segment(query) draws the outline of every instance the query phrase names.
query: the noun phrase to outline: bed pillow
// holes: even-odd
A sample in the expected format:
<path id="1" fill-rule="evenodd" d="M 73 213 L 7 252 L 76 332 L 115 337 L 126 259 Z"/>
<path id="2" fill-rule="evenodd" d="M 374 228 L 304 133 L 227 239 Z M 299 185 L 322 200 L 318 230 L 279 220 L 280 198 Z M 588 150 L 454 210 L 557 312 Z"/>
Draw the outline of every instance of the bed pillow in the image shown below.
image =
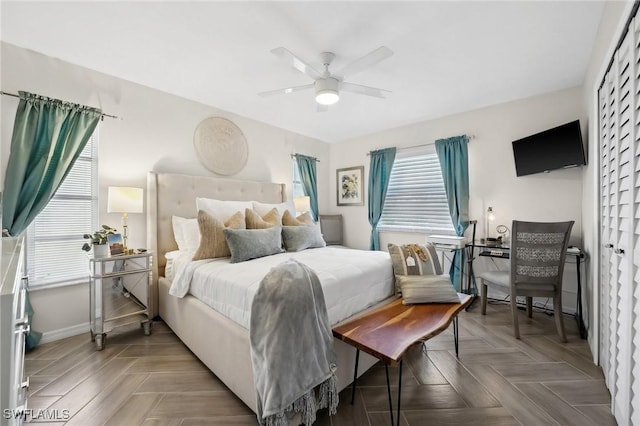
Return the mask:
<path id="1" fill-rule="evenodd" d="M 200 232 L 197 218 L 185 218 L 177 216 L 172 216 L 172 223 L 174 234 L 174 238 L 178 246 L 178 250 L 196 251 L 200 243 Z"/>
<path id="2" fill-rule="evenodd" d="M 441 275 L 442 271 L 435 247 L 431 244 L 422 245 L 418 244 L 408 244 L 402 245 L 388 244 L 387 248 L 391 258 L 395 277 L 396 277 L 396 292 L 400 293 L 401 289 L 398 283 L 398 277 L 408 275 Z"/>
<path id="3" fill-rule="evenodd" d="M 263 203 L 255 201 L 252 201 L 253 210 L 257 212 L 261 217 L 265 216 L 268 213 L 274 208 L 276 208 L 281 218 L 285 211 L 289 211 L 290 213 L 295 214 L 295 208 L 292 202 L 286 202 L 274 204 L 270 203 Z"/>
<path id="4" fill-rule="evenodd" d="M 223 230 L 231 255 L 231 263 L 236 263 L 284 252 L 281 247 L 281 226 L 261 229 L 233 229 L 227 228 Z"/>
<path id="5" fill-rule="evenodd" d="M 460 303 L 460 300 L 448 274 L 442 275 L 404 275 L 396 276 L 396 283 L 400 286 L 403 300 L 403 304 L 440 303 Z"/>
<path id="6" fill-rule="evenodd" d="M 169 280 L 173 280 L 174 276 L 174 272 L 173 269 L 174 260 L 183 252 L 179 250 L 175 250 L 177 251 L 171 251 L 164 254 L 166 260 L 164 276 Z"/>
<path id="7" fill-rule="evenodd" d="M 192 260 L 199 260 L 213 258 L 226 257 L 230 257 L 230 251 L 225 238 L 224 231 L 226 228 L 237 229 L 246 229 L 244 214 L 237 212 L 224 222 L 204 211 L 200 210 L 198 213 L 198 221 L 201 237 L 199 246 Z"/>
<path id="8" fill-rule="evenodd" d="M 250 209 L 245 209 L 245 220 L 247 229 L 263 229 L 281 225 L 281 216 L 279 212 L 275 207 L 268 212 L 264 215 L 261 215 L 254 210 Z"/>
<path id="9" fill-rule="evenodd" d="M 308 212 L 296 217 L 287 210 L 283 213 L 282 220 L 282 226 L 298 226 L 311 225 L 315 224 L 311 216 Z"/>
<path id="10" fill-rule="evenodd" d="M 300 226 L 282 226 L 282 237 L 286 250 L 290 252 L 295 252 L 304 250 L 310 248 L 326 247 L 326 243 L 323 238 L 319 227 L 314 224 L 310 225 Z"/>
<path id="11" fill-rule="evenodd" d="M 252 201 L 230 201 L 205 198 L 196 198 L 197 211 L 203 210 L 211 215 L 224 222 L 225 222 L 232 216 L 239 212 L 244 218 L 244 213 L 247 208 L 252 209 Z"/>

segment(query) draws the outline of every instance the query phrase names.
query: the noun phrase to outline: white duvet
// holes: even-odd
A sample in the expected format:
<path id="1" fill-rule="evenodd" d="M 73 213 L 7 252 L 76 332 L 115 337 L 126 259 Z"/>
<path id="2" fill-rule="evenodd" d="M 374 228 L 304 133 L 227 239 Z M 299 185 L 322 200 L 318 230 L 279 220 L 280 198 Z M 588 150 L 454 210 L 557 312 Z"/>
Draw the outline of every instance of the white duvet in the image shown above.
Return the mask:
<path id="1" fill-rule="evenodd" d="M 177 297 L 183 297 L 189 293 L 245 328 L 249 328 L 252 301 L 261 280 L 271 268 L 293 257 L 315 271 L 321 282 L 328 311 L 329 322 L 333 325 L 393 294 L 394 288 L 391 261 L 388 252 L 356 250 L 338 247 L 327 247 L 306 250 L 299 252 L 288 252 L 239 263 L 231 264 L 228 258 L 193 261 L 188 260 L 191 256 L 181 256 L 174 261 L 174 278 L 169 293 Z"/>

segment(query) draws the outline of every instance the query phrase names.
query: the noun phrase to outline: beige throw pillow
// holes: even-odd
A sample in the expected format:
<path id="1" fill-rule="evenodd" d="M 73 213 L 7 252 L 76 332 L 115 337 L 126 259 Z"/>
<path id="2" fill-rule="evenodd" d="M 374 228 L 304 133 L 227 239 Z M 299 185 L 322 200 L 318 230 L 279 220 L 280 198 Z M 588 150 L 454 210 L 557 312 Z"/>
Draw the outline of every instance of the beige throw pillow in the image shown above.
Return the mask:
<path id="1" fill-rule="evenodd" d="M 404 275 L 396 276 L 396 281 L 400 287 L 402 292 L 403 304 L 440 303 L 460 303 L 459 297 L 451 282 L 450 278 L 447 273 L 442 275 Z"/>
<path id="2" fill-rule="evenodd" d="M 224 233 L 224 228 L 237 229 L 246 229 L 245 219 L 242 212 L 237 212 L 230 217 L 224 223 L 211 215 L 202 210 L 198 211 L 198 223 L 200 230 L 201 237 L 198 249 L 194 255 L 192 260 L 200 260 L 212 258 L 227 257 L 231 255 Z"/>
<path id="3" fill-rule="evenodd" d="M 249 209 L 245 209 L 245 213 L 246 229 L 263 229 L 270 228 L 275 226 L 279 226 L 281 222 L 280 214 L 276 208 L 272 208 L 268 213 L 261 217 L 255 210 Z"/>
<path id="4" fill-rule="evenodd" d="M 308 212 L 301 215 L 295 218 L 289 211 L 284 211 L 282 218 L 282 226 L 296 226 L 313 225 L 314 222 L 311 216 Z"/>

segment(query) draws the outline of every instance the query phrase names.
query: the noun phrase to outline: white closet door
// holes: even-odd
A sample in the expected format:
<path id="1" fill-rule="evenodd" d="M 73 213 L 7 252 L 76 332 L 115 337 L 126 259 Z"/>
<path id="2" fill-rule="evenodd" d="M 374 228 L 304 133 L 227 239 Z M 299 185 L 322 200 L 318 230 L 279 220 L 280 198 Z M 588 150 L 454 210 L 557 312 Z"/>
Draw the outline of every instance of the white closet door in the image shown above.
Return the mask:
<path id="1" fill-rule="evenodd" d="M 640 185 L 638 153 L 639 93 L 638 38 L 635 19 L 616 53 L 610 69 L 599 92 L 600 114 L 601 241 L 603 245 L 600 261 L 601 291 L 601 360 L 606 382 L 612 396 L 612 409 L 619 425 L 640 424 L 640 311 L 638 280 L 640 247 L 638 241 L 640 233 L 640 193 L 637 189 Z"/>
<path id="2" fill-rule="evenodd" d="M 631 122 L 630 163 L 631 175 L 630 184 L 633 188 L 630 198 L 631 210 L 629 244 L 630 252 L 626 256 L 630 263 L 629 282 L 631 329 L 630 347 L 631 379 L 631 424 L 640 426 L 640 19 L 635 18 L 631 25 L 632 40 L 631 55 L 632 78 L 631 91 Z"/>
<path id="3" fill-rule="evenodd" d="M 599 93 L 600 125 L 600 167 L 601 197 L 601 242 L 608 248 L 613 245 L 608 242 L 612 239 L 611 235 L 614 228 L 613 222 L 615 217 L 609 173 L 610 168 L 611 146 L 615 144 L 615 113 L 617 104 L 614 99 L 613 83 L 610 71 Z M 600 262 L 600 298 L 601 332 L 600 341 L 603 345 L 600 351 L 601 365 L 603 369 L 607 386 L 611 389 L 615 384 L 615 368 L 611 369 L 613 348 L 611 344 L 610 327 L 612 323 L 612 287 L 610 283 L 615 281 L 611 264 L 612 250 L 602 248 Z"/>

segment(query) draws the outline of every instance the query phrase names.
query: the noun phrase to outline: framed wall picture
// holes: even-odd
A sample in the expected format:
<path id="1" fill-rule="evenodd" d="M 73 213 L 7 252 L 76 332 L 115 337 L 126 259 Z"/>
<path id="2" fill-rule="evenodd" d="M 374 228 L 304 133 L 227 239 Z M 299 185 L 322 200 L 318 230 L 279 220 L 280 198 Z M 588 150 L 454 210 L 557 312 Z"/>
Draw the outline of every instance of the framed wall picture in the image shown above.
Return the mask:
<path id="1" fill-rule="evenodd" d="M 363 183 L 364 177 L 364 166 L 357 166 L 347 168 L 337 169 L 337 206 L 360 206 L 364 205 L 364 187 Z"/>
<path id="2" fill-rule="evenodd" d="M 124 248 L 123 239 L 121 234 L 111 234 L 107 236 L 107 241 L 109 246 L 110 254 L 113 255 L 124 254 Z"/>

